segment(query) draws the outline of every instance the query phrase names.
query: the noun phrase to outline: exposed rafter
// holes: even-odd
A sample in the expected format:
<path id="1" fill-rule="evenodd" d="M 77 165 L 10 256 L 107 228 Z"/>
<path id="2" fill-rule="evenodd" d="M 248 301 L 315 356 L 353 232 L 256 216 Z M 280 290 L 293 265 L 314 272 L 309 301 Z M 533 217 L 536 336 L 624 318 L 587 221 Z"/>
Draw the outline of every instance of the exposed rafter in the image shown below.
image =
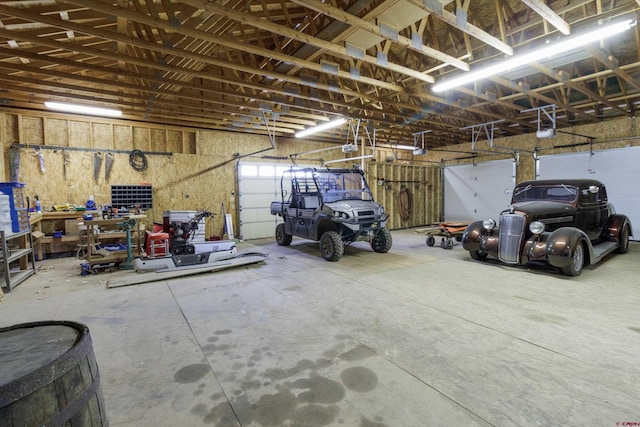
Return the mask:
<path id="1" fill-rule="evenodd" d="M 565 56 L 479 81 L 450 93 L 432 93 L 431 82 L 500 61 L 515 50 L 520 52 L 560 37 L 553 21 L 558 16 L 575 32 L 603 21 L 637 16 L 640 6 L 636 0 L 581 0 L 566 2 L 535 0 L 233 0 L 51 0 L 21 2 L 0 0 L 0 88 L 3 108 L 44 109 L 44 101 L 51 99 L 106 105 L 123 110 L 125 119 L 262 134 L 270 138 L 285 137 L 330 115 L 342 115 L 367 122 L 375 130 L 378 142 L 411 141 L 414 133 L 429 129 L 428 148 L 468 141 L 464 127 L 503 120 L 494 137 L 535 132 L 536 122 L 526 110 L 552 104 L 557 106 L 557 125 L 563 127 L 636 114 L 640 101 L 640 32 L 638 27 L 617 38 Z M 344 142 L 344 131 L 335 130 L 316 135 L 320 140 Z M 277 117 L 276 123 L 263 120 L 265 106 Z"/>

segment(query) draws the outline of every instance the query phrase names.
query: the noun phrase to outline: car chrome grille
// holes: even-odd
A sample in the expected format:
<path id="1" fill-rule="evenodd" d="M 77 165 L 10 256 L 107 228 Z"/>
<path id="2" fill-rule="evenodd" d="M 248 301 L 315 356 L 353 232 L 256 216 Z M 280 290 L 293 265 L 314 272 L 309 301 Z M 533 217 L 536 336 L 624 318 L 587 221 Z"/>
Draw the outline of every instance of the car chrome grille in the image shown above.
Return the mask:
<path id="1" fill-rule="evenodd" d="M 524 234 L 524 230 L 526 219 L 524 216 L 515 214 L 505 214 L 500 217 L 499 234 L 499 259 L 506 263 L 518 263 L 521 243 Z"/>

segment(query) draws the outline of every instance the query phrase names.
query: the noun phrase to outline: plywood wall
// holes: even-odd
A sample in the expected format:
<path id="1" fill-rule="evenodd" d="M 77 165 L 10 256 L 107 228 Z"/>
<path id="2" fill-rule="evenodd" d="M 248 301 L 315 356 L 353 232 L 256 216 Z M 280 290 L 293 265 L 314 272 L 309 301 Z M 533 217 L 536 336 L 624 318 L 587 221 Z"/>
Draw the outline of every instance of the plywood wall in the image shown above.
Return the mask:
<path id="1" fill-rule="evenodd" d="M 232 213 L 237 228 L 236 162 L 243 157 L 290 160 L 292 154 L 335 146 L 327 143 L 276 138 L 275 149 L 267 136 L 184 128 L 171 127 L 62 115 L 37 114 L 20 111 L 2 112 L 2 127 L 4 181 L 11 180 L 10 157 L 18 155 L 18 180 L 27 184 L 26 191 L 33 206 L 36 194 L 45 210 L 59 204 L 84 205 L 91 195 L 99 206 L 111 204 L 111 185 L 152 184 L 154 208 L 147 212 L 148 223 L 161 221 L 165 210 L 191 210 L 208 209 L 216 215 L 206 221 L 208 235 L 218 234 L 223 225 L 223 213 Z M 340 159 L 345 156 L 339 149 L 321 153 L 296 157 L 301 163 L 321 165 L 322 160 Z M 146 154 L 147 168 L 139 173 L 129 163 L 130 152 L 136 148 Z M 106 175 L 107 156 L 112 159 L 110 174 Z M 41 169 L 40 155 L 44 165 Z"/>
<path id="2" fill-rule="evenodd" d="M 157 125 L 133 122 L 4 109 L 0 114 L 0 137 L 4 148 L 0 164 L 5 181 L 10 181 L 11 163 L 18 164 L 18 180 L 27 183 L 26 193 L 33 200 L 35 195 L 39 196 L 45 209 L 64 202 L 82 206 L 90 196 L 94 196 L 97 204 L 110 204 L 110 186 L 116 184 L 153 184 L 154 209 L 148 212 L 149 221 L 161 222 L 164 210 L 195 210 L 205 208 L 217 214 L 207 222 L 207 233 L 214 234 L 223 226 L 222 213 L 232 213 L 237 225 L 236 174 L 237 160 L 246 156 L 256 159 L 290 161 L 293 157 L 301 163 L 322 165 L 322 161 L 346 158 L 340 149 L 309 154 L 299 154 L 307 151 L 335 146 L 326 143 L 276 137 L 274 148 L 268 136 Z M 485 141 L 477 141 L 475 156 L 470 143 L 447 147 L 447 151 L 430 150 L 427 156 L 414 157 L 411 151 L 376 148 L 374 153 L 367 144 L 361 144 L 361 152 L 349 156 L 374 155 L 370 159 L 336 163 L 334 167 L 346 167 L 363 163 L 373 194 L 391 214 L 389 225 L 393 229 L 429 224 L 440 220 L 442 210 L 441 167 L 445 165 L 510 158 L 518 151 L 517 180 L 535 179 L 534 153 L 549 154 L 621 147 L 640 144 L 636 119 L 626 118 L 564 130 L 573 134 L 559 133 L 557 138 L 540 140 L 532 134 L 496 139 L 493 148 Z M 146 170 L 137 173 L 129 164 L 129 155 L 134 148 L 146 153 L 148 165 Z M 106 158 L 109 154 L 113 160 L 110 176 L 106 176 Z M 584 135 L 596 137 L 595 143 L 591 147 Z M 99 153 L 103 160 L 96 173 L 96 157 Z M 39 153 L 44 161 L 44 171 L 40 164 Z M 10 150 L 16 144 L 22 148 Z"/>

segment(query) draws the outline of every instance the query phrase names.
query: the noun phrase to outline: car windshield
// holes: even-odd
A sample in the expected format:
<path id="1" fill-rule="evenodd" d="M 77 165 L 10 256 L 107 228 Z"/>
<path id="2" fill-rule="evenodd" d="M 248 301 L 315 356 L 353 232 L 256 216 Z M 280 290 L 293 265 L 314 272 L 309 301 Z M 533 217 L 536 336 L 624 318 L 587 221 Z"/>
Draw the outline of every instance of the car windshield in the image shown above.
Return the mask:
<path id="1" fill-rule="evenodd" d="M 365 181 L 361 174 L 356 172 L 347 172 L 335 173 L 328 171 L 321 171 L 316 174 L 316 177 L 322 198 L 324 202 L 333 202 L 341 200 L 359 200 L 372 201 L 373 198 Z"/>
<path id="2" fill-rule="evenodd" d="M 578 187 L 570 185 L 559 184 L 551 185 L 539 185 L 527 184 L 526 186 L 516 187 L 513 194 L 512 203 L 532 201 L 554 201 L 570 203 L 574 202 L 577 198 L 579 191 Z"/>

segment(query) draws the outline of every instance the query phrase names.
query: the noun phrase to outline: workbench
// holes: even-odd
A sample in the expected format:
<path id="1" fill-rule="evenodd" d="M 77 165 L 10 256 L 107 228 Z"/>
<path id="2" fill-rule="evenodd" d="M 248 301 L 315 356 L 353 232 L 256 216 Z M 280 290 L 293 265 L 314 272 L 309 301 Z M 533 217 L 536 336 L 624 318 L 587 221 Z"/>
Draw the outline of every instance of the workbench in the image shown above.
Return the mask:
<path id="1" fill-rule="evenodd" d="M 126 239 L 126 231 L 114 231 L 101 233 L 99 229 L 102 227 L 111 229 L 124 227 L 124 222 L 131 220 L 135 220 L 135 231 L 132 226 L 131 235 L 131 245 L 135 241 L 137 247 L 135 253 L 132 247 L 132 255 L 139 256 L 143 254 L 143 231 L 140 224 L 146 219 L 146 215 L 128 215 L 120 218 L 108 219 L 83 220 L 86 227 L 86 240 L 87 248 L 86 259 L 91 268 L 95 265 L 117 263 L 123 262 L 127 257 L 127 253 L 126 249 L 121 251 L 113 251 L 108 253 L 103 249 L 95 249 L 102 239 L 111 239 L 118 237 Z"/>
<path id="2" fill-rule="evenodd" d="M 34 248 L 37 260 L 43 260 L 45 255 L 60 253 L 75 252 L 80 239 L 80 234 L 69 234 L 66 229 L 65 224 L 68 220 L 73 220 L 77 222 L 79 217 L 81 219 L 84 213 L 83 211 L 69 211 L 65 212 L 43 212 L 39 213 L 31 212 L 29 217 L 33 238 Z M 53 237 L 54 231 L 63 231 L 63 237 Z"/>

